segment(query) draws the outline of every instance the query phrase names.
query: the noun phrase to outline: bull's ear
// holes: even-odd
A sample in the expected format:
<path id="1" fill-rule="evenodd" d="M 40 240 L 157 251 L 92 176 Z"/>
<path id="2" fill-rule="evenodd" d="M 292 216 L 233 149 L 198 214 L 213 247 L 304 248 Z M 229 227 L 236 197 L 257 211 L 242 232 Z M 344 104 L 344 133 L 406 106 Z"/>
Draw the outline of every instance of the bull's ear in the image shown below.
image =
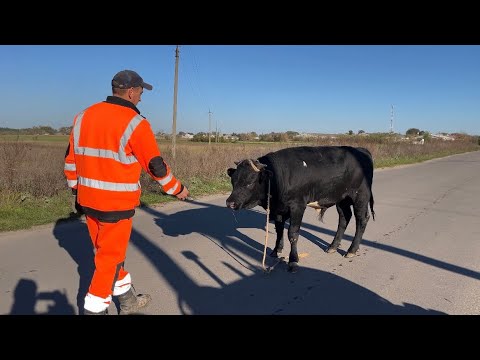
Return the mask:
<path id="1" fill-rule="evenodd" d="M 227 171 L 227 174 L 231 177 L 236 170 L 237 169 L 231 168 L 230 167 Z"/>
<path id="2" fill-rule="evenodd" d="M 260 173 L 260 180 L 261 182 L 267 179 L 271 179 L 273 176 L 273 172 L 269 170 L 265 169 L 263 169 Z"/>

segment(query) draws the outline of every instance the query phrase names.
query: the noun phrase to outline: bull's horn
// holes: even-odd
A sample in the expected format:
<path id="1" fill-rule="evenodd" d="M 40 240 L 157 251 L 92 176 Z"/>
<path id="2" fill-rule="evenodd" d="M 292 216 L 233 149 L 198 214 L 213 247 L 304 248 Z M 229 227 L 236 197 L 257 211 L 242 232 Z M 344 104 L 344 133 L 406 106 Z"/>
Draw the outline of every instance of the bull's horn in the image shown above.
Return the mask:
<path id="1" fill-rule="evenodd" d="M 257 160 L 255 160 L 255 164 L 252 160 L 253 159 L 248 159 L 249 162 L 252 167 L 256 172 L 260 172 L 266 165 L 265 165 L 261 163 Z"/>
<path id="2" fill-rule="evenodd" d="M 238 165 L 242 162 L 240 161 L 234 161 L 235 165 L 239 166 Z"/>
<path id="3" fill-rule="evenodd" d="M 258 172 L 260 171 L 257 167 L 250 158 L 249 160 L 248 158 L 248 161 L 253 169 L 254 169 L 254 171 Z"/>
<path id="4" fill-rule="evenodd" d="M 267 165 L 264 164 L 259 162 L 258 160 L 255 160 L 255 164 L 257 168 L 261 170 L 267 166 Z"/>

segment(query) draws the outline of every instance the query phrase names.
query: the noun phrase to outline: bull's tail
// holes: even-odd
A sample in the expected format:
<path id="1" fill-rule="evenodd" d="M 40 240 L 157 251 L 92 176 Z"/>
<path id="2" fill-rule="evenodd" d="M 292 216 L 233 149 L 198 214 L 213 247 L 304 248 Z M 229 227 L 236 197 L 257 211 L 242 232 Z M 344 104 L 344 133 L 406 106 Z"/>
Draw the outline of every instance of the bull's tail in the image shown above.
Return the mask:
<path id="1" fill-rule="evenodd" d="M 373 194 L 371 194 L 370 201 L 369 201 L 371 213 L 372 215 L 374 221 L 375 219 L 375 213 L 373 209 L 374 201 Z"/>
<path id="2" fill-rule="evenodd" d="M 319 212 L 319 214 L 318 218 L 320 221 L 320 222 L 324 223 L 324 222 L 323 218 L 325 213 L 327 209 L 326 207 L 322 208 L 321 209 Z"/>

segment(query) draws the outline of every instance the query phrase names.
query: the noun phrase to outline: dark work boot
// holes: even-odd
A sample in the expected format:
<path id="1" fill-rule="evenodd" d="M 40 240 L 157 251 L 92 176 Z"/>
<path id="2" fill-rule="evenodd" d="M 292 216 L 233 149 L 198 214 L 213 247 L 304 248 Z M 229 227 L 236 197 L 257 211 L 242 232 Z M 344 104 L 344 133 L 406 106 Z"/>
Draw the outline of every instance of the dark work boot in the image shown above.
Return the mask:
<path id="1" fill-rule="evenodd" d="M 144 308 L 149 304 L 151 300 L 151 296 L 148 294 L 140 294 L 136 295 L 133 290 L 132 286 L 126 293 L 118 296 L 118 299 L 120 304 L 120 308 L 119 315 L 128 315 L 138 313 L 140 309 Z"/>
<path id="2" fill-rule="evenodd" d="M 87 315 L 108 315 L 108 309 L 103 310 L 105 311 L 97 312 L 92 312 L 86 309 L 84 309 L 84 313 L 82 314 Z"/>

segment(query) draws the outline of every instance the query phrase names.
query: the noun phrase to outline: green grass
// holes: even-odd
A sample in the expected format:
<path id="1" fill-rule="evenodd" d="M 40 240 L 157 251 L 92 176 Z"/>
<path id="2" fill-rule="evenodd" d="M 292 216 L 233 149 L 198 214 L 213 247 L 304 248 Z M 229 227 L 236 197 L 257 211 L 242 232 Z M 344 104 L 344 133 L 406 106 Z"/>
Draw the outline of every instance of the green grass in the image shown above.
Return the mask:
<path id="1" fill-rule="evenodd" d="M 206 180 L 194 178 L 184 184 L 189 188 L 190 195 L 189 196 L 193 198 L 206 195 L 227 193 L 227 192 L 231 191 L 231 184 L 229 178 L 222 178 L 211 180 Z M 141 203 L 145 205 L 152 205 L 156 204 L 169 202 L 176 201 L 176 197 L 161 194 L 157 193 L 142 193 L 141 199 Z"/>
<path id="2" fill-rule="evenodd" d="M 378 160 L 379 161 L 374 161 L 374 166 L 376 169 L 388 167 L 418 163 L 437 158 L 445 157 L 451 155 L 459 153 L 464 153 L 464 151 L 460 151 L 456 152 L 449 150 L 439 151 L 435 153 L 418 155 L 413 156 L 403 155 L 391 158 Z"/>
<path id="3" fill-rule="evenodd" d="M 72 211 L 72 198 L 71 191 L 67 190 L 53 197 L 39 199 L 23 194 L 19 194 L 0 197 L 0 232 L 28 229 L 34 226 L 47 224 L 56 222 L 59 218 L 69 218 L 73 216 Z M 208 181 L 193 178 L 187 185 L 192 198 L 208 194 L 225 193 L 232 189 L 229 179 L 219 179 Z M 151 205 L 169 202 L 178 200 L 175 197 L 158 193 L 143 193 L 140 200 L 143 205 Z"/>
<path id="4" fill-rule="evenodd" d="M 69 217 L 71 210 L 72 200 L 72 196 L 70 191 L 58 195 L 50 198 L 43 198 L 43 199 L 27 197 L 21 195 L 13 196 L 9 196 L 8 199 L 2 198 L 0 202 L 0 232 L 27 229 L 33 226 L 46 224 L 54 222 L 60 218 Z"/>

